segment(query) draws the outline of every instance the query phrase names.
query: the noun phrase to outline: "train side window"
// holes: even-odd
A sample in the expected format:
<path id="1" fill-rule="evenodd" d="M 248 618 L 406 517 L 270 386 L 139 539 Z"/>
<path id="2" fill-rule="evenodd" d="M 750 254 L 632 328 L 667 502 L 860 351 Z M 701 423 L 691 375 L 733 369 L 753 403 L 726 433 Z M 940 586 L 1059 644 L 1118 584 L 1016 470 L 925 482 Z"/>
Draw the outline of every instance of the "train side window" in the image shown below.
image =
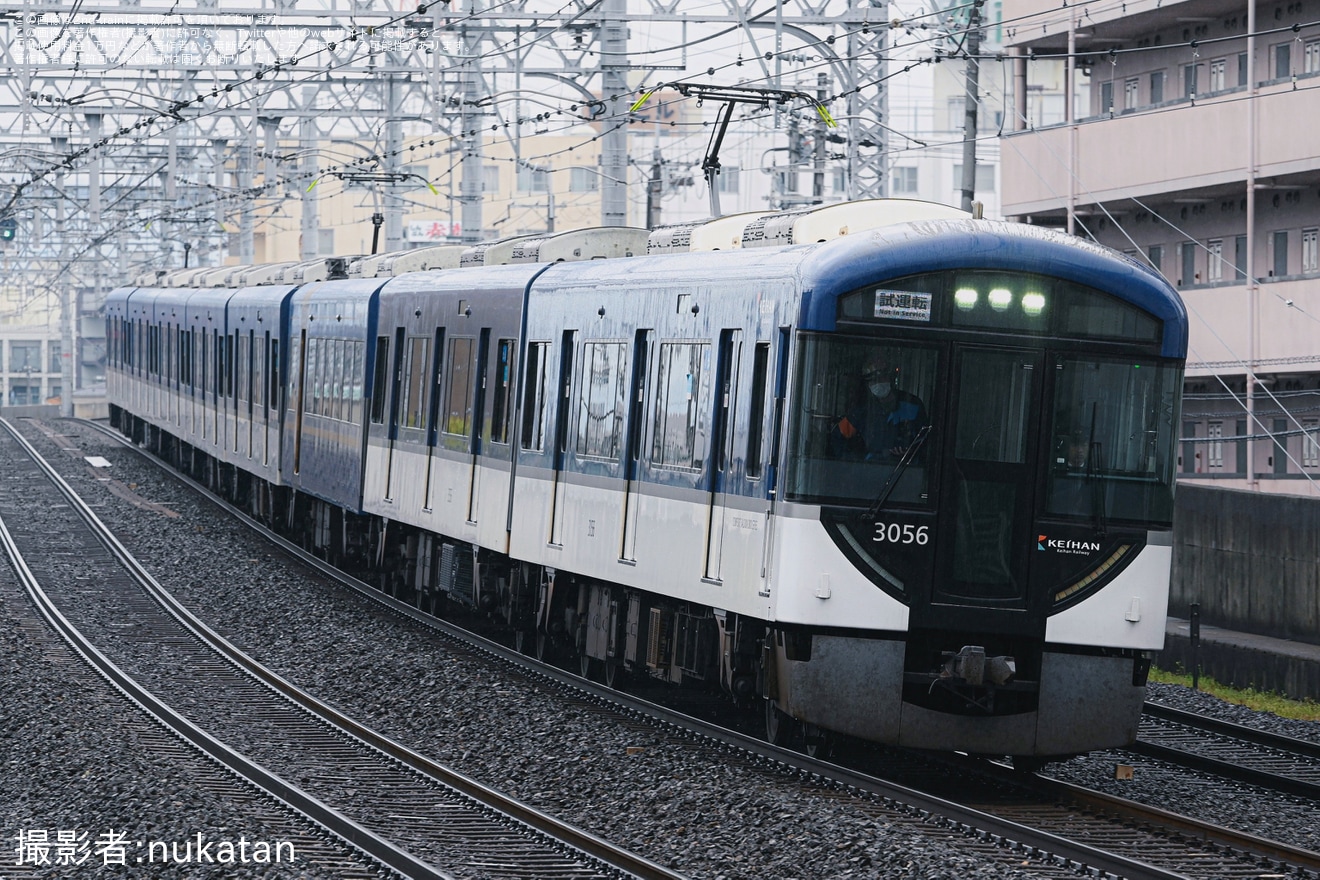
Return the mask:
<path id="1" fill-rule="evenodd" d="M 702 401 L 708 397 L 705 388 L 710 361 L 710 343 L 665 343 L 660 346 L 658 362 L 656 405 L 651 461 L 657 466 L 690 469 L 699 468 L 705 456 L 708 431 L 706 407 Z"/>
<path id="2" fill-rule="evenodd" d="M 473 401 L 472 363 L 475 346 L 472 338 L 455 338 L 452 343 L 450 353 L 446 402 L 441 429 L 444 433 L 466 437 L 470 435 Z"/>
<path id="3" fill-rule="evenodd" d="M 355 425 L 362 425 L 363 405 L 363 385 L 364 353 L 365 343 L 359 340 L 355 340 L 350 343 L 350 349 L 349 353 L 351 370 L 351 376 L 349 388 L 349 404 L 348 421 Z"/>
<path id="4" fill-rule="evenodd" d="M 546 342 L 528 343 L 522 402 L 521 447 L 526 450 L 539 452 L 544 450 L 546 414 L 546 365 L 550 344 Z"/>
<path id="5" fill-rule="evenodd" d="M 255 336 L 251 342 L 253 371 L 252 382 L 252 392 L 254 411 L 260 413 L 265 405 L 265 387 L 267 371 L 267 360 L 269 348 L 267 343 L 268 333 L 259 337 Z"/>
<path id="6" fill-rule="evenodd" d="M 618 456 L 627 388 L 625 368 L 626 362 L 626 344 L 621 342 L 591 342 L 584 345 L 579 382 L 579 408 L 575 449 L 578 455 L 615 460 Z"/>
<path id="7" fill-rule="evenodd" d="M 278 410 L 281 402 L 280 393 L 281 389 L 279 363 L 279 339 L 272 339 L 270 343 L 269 384 L 268 405 L 272 411 Z"/>
<path id="8" fill-rule="evenodd" d="M 306 382 L 307 386 L 304 392 L 305 407 L 304 411 L 309 414 L 320 415 L 321 399 L 320 369 L 321 351 L 321 339 L 313 337 L 308 339 L 306 343 Z"/>
<path id="9" fill-rule="evenodd" d="M 420 429 L 425 427 L 424 420 L 426 388 L 426 378 L 429 371 L 429 339 L 421 336 L 413 336 L 408 339 L 407 361 L 405 367 L 404 382 L 405 394 L 402 427 Z"/>
<path id="10" fill-rule="evenodd" d="M 372 423 L 379 424 L 384 423 L 386 398 L 386 384 L 388 380 L 389 370 L 388 366 L 389 344 L 389 336 L 381 335 L 377 337 L 373 373 L 373 382 L 371 416 Z"/>
<path id="11" fill-rule="evenodd" d="M 333 367 L 330 372 L 331 376 L 332 417 L 341 421 L 347 421 L 347 402 L 345 377 L 347 368 L 347 340 L 337 338 L 333 343 Z"/>
<path id="12" fill-rule="evenodd" d="M 248 383 L 250 376 L 250 366 L 249 362 L 250 352 L 248 336 L 240 336 L 238 340 L 237 361 L 238 376 L 236 386 L 236 400 L 241 403 L 247 402 L 250 396 Z"/>
<path id="13" fill-rule="evenodd" d="M 769 390 L 767 386 L 770 346 L 768 342 L 759 342 L 755 345 L 752 382 L 752 398 L 749 416 L 748 435 L 748 443 L 746 455 L 746 475 L 749 480 L 761 477 L 762 463 L 763 425 L 765 414 L 765 403 Z"/>
<path id="14" fill-rule="evenodd" d="M 509 399 L 511 386 L 513 350 L 514 341 L 510 339 L 499 339 L 497 343 L 497 358 L 492 405 L 491 442 L 498 443 L 507 443 L 509 428 Z"/>

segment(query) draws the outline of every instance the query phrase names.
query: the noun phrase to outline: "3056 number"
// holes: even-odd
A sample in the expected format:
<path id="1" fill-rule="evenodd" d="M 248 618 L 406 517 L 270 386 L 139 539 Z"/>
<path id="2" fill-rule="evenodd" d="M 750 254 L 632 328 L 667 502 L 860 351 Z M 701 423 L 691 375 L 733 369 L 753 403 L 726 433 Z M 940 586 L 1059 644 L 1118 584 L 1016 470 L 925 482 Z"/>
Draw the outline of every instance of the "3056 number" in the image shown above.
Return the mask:
<path id="1" fill-rule="evenodd" d="M 926 545 L 930 539 L 928 526 L 914 526 L 910 524 L 888 523 L 876 523 L 873 541 L 878 543 Z"/>

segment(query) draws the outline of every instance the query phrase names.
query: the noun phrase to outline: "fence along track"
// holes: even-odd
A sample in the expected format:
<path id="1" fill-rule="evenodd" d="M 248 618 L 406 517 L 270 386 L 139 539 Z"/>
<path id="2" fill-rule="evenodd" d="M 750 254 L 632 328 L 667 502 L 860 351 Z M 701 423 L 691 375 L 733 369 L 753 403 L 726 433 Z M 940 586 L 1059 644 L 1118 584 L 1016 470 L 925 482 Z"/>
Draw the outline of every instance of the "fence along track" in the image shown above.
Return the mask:
<path id="1" fill-rule="evenodd" d="M 671 879 L 681 876 L 497 793 L 362 726 L 311 697 L 252 660 L 180 606 L 115 539 L 81 499 L 5 419 L 0 423 L 35 462 L 114 558 L 126 568 L 159 605 L 199 640 L 281 695 L 287 717 L 280 726 L 284 737 L 306 720 L 304 710 L 316 716 L 312 738 L 324 738 L 327 725 L 339 731 L 336 748 L 372 753 L 376 766 L 354 783 L 372 778 L 380 788 L 417 794 L 419 774 L 452 794 L 439 804 L 434 790 L 424 798 L 411 797 L 378 815 L 400 814 L 423 819 L 430 830 L 455 827 L 455 810 L 467 810 L 462 822 L 468 845 L 486 849 L 467 860 L 488 870 L 498 862 L 513 876 L 564 877 L 630 876 Z M 0 528 L 4 543 L 45 618 L 108 679 L 149 712 L 208 755 L 391 868 L 410 877 L 445 878 L 450 876 L 307 792 L 232 750 L 165 704 L 89 643 L 43 590 L 7 529 Z M 260 688 L 269 704 L 269 689 Z M 353 772 L 340 764 L 340 772 Z"/>

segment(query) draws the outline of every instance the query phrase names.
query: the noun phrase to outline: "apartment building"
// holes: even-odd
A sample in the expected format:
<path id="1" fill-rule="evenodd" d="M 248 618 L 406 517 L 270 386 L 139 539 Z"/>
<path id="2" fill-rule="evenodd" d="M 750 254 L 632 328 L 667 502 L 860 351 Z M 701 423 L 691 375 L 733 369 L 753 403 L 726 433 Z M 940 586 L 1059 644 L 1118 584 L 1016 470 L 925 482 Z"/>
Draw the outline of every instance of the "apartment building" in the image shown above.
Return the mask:
<path id="1" fill-rule="evenodd" d="M 1064 228 L 1147 261 L 1179 288 L 1191 315 L 1191 343 L 1184 403 L 1182 478 L 1241 488 L 1315 495 L 1320 471 L 1320 144 L 1314 132 L 1320 102 L 1320 1 L 1255 2 L 1246 0 L 1119 0 L 1061 7 L 1051 0 L 1005 0 L 1005 44 L 1015 56 L 1016 95 L 1028 95 L 1037 64 L 1061 57 L 1089 76 L 1089 92 L 1063 124 L 1019 127 L 1001 142 L 1003 213 L 1032 223 Z"/>

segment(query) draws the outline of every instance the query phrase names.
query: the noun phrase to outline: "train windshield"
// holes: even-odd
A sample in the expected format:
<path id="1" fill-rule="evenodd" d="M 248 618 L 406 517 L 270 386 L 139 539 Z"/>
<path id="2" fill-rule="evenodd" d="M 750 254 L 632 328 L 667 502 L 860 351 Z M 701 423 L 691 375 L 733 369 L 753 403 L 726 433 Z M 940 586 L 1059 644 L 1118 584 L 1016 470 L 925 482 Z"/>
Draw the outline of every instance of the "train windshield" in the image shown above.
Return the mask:
<path id="1" fill-rule="evenodd" d="M 1108 518 L 1166 523 L 1172 520 L 1175 467 L 1175 432 L 1182 384 L 1180 368 L 1126 360 L 1105 360 L 1083 357 L 1059 357 L 1055 367 L 1049 477 L 1047 481 L 1046 513 L 1054 516 L 1091 518 L 1102 522 Z"/>
<path id="2" fill-rule="evenodd" d="M 794 398 L 796 405 L 790 428 L 787 492 L 791 499 L 820 503 L 871 504 L 884 492 L 889 504 L 930 505 L 928 462 L 935 462 L 938 445 L 930 418 L 939 403 L 935 398 L 939 356 L 937 348 L 865 338 L 804 335 Z"/>

